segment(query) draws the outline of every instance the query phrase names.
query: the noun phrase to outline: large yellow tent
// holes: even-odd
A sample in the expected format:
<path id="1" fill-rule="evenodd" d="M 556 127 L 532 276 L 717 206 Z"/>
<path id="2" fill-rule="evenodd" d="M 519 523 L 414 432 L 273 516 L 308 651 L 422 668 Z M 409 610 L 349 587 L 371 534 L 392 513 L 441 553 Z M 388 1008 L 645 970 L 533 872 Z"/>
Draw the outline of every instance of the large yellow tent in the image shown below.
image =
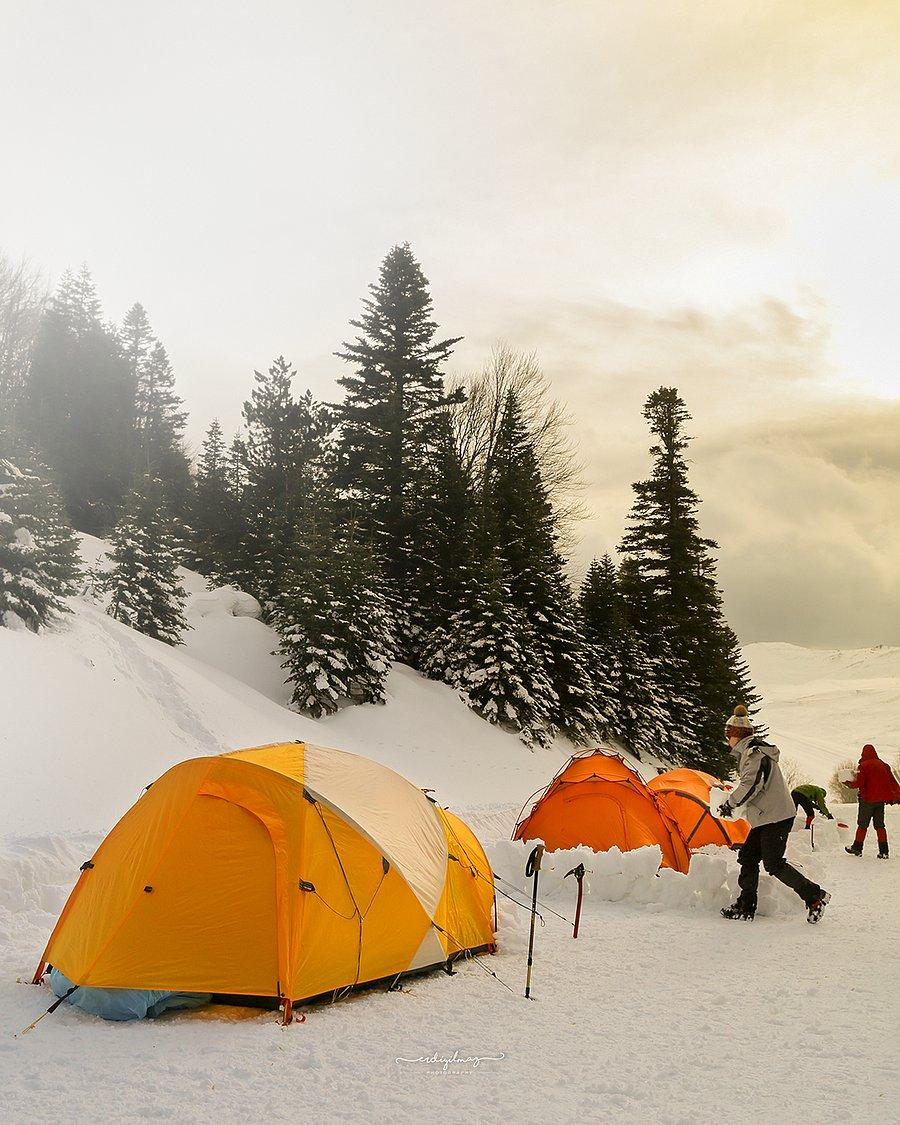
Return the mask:
<path id="1" fill-rule="evenodd" d="M 184 761 L 156 780 L 110 832 L 83 870 L 51 935 L 35 980 L 50 963 L 78 986 L 154 989 L 277 998 L 289 1022 L 293 1003 L 341 988 L 445 962 L 460 951 L 493 946 L 493 875 L 482 848 L 466 825 L 392 770 L 359 756 L 302 743 L 287 743 Z"/>

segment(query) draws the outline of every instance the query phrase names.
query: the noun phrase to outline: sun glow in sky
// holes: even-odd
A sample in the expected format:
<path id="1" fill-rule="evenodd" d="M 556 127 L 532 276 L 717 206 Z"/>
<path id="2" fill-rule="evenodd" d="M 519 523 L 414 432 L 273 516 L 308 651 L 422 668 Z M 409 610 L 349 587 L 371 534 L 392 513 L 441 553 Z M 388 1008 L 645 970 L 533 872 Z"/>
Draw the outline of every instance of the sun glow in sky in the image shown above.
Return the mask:
<path id="1" fill-rule="evenodd" d="M 137 4 L 2 1 L 4 31 L 0 71 L 6 173 L 0 179 L 0 248 L 28 256 L 54 276 L 87 261 L 111 318 L 141 299 L 172 357 L 196 444 L 213 415 L 236 428 L 253 369 L 284 352 L 317 395 L 331 398 L 342 365 L 333 356 L 383 255 L 397 241 L 409 240 L 432 283 L 437 318 L 448 335 L 466 336 L 455 355 L 455 374 L 478 368 L 497 339 L 537 352 L 559 396 L 570 404 L 585 463 L 587 507 L 575 563 L 616 546 L 630 501 L 629 482 L 647 470 L 641 402 L 661 382 L 679 386 L 694 416 L 694 462 L 706 529 L 723 543 L 720 567 L 729 612 L 742 637 L 826 644 L 900 643 L 900 316 L 900 4 L 862 0 L 521 0 L 435 4 L 412 0 L 244 3 L 202 0 Z"/>

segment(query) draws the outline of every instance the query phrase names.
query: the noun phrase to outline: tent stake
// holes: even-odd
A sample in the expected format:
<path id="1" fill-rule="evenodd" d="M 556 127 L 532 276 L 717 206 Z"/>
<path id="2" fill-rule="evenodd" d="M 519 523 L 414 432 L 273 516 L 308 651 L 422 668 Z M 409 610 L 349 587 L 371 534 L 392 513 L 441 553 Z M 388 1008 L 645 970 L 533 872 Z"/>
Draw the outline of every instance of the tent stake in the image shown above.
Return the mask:
<path id="1" fill-rule="evenodd" d="M 527 972 L 525 992 L 525 997 L 530 999 L 530 992 L 533 963 L 533 952 L 538 891 L 538 880 L 544 848 L 544 844 L 537 844 L 532 851 L 527 862 L 525 871 L 526 877 L 533 876 L 533 893 L 527 966 Z"/>

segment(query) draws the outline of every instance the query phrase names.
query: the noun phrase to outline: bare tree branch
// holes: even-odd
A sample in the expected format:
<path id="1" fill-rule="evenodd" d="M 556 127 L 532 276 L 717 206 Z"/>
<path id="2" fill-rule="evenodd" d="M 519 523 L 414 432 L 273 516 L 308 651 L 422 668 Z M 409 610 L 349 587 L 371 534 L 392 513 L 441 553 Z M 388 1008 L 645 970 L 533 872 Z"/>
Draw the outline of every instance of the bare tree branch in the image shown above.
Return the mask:
<path id="1" fill-rule="evenodd" d="M 0 251 L 0 413 L 11 414 L 21 395 L 25 381 L 33 343 L 40 318 L 49 295 L 49 285 L 44 275 L 25 258 L 14 262 Z"/>
<path id="2" fill-rule="evenodd" d="M 535 353 L 518 353 L 503 341 L 495 347 L 482 371 L 459 384 L 465 390 L 465 399 L 455 408 L 454 419 L 464 467 L 477 484 L 483 481 L 490 469 L 495 450 L 497 435 L 507 397 L 512 392 L 518 401 L 536 450 L 543 480 L 557 517 L 563 546 L 570 546 L 575 524 L 586 515 L 579 493 L 583 490 L 583 464 L 577 454 L 572 437 L 571 419 L 565 407 L 552 397 L 549 378 L 542 372 Z"/>

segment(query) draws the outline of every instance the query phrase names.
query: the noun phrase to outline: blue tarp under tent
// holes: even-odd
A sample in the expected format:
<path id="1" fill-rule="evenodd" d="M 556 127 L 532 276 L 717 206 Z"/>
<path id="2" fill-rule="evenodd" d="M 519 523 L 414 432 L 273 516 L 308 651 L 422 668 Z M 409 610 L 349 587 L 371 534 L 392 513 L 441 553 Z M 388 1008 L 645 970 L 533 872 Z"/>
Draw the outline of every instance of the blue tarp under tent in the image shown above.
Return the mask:
<path id="1" fill-rule="evenodd" d="M 88 1013 L 112 1021 L 125 1021 L 156 1017 L 170 1010 L 182 1010 L 199 1008 L 211 1003 L 211 994 L 197 994 L 163 991 L 117 988 L 75 987 L 69 979 L 54 967 L 49 974 L 51 987 L 56 996 L 65 999 L 67 1003 Z"/>

